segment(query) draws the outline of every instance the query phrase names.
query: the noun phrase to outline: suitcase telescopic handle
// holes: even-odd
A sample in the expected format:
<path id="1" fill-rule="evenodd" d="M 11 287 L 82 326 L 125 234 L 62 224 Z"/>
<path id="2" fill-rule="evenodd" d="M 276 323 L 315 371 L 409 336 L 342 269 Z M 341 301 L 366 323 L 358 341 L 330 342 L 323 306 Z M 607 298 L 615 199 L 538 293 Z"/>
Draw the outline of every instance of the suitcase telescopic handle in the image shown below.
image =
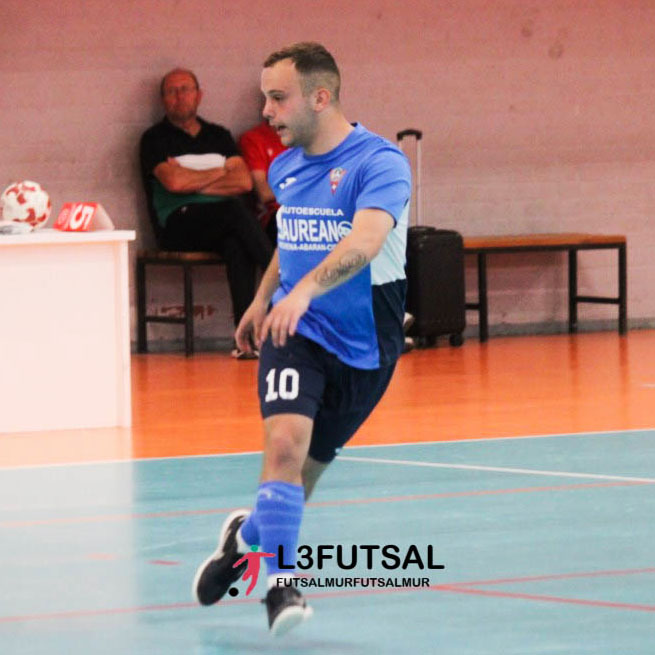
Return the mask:
<path id="1" fill-rule="evenodd" d="M 418 140 L 422 140 L 422 131 L 415 129 L 410 128 L 401 131 L 397 133 L 397 141 L 401 141 L 408 136 L 414 136 Z"/>
<path id="2" fill-rule="evenodd" d="M 397 132 L 397 139 L 398 147 L 402 149 L 401 143 L 406 136 L 413 136 L 416 140 L 416 169 L 413 183 L 415 190 L 416 212 L 415 210 L 416 224 L 417 226 L 421 224 L 422 220 L 421 178 L 422 167 L 421 156 L 421 147 L 422 131 L 417 129 L 410 128 Z"/>

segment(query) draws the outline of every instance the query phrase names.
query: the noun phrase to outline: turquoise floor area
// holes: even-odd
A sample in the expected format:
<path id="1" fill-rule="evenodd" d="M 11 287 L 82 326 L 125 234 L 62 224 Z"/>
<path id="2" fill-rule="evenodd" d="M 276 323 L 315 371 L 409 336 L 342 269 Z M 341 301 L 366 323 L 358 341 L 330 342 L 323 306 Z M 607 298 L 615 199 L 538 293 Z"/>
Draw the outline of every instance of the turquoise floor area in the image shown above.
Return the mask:
<path id="1" fill-rule="evenodd" d="M 655 626 L 655 430 L 642 431 L 373 447 L 348 448 L 327 472 L 306 510 L 299 542 L 317 554 L 319 546 L 340 546 L 350 560 L 353 545 L 359 555 L 355 569 L 343 570 L 332 560 L 303 571 L 306 595 L 315 611 L 313 618 L 282 639 L 269 636 L 263 606 L 264 578 L 249 597 L 240 582 L 237 596 L 209 609 L 195 606 L 189 588 L 197 565 L 213 550 L 222 520 L 233 508 L 251 505 L 261 460 L 257 454 L 12 469 L 0 469 L 0 648 L 2 655 L 63 654 L 205 655 L 263 653 L 363 655 L 412 652 L 446 655 L 519 655 L 535 654 L 652 655 Z M 405 569 L 385 568 L 377 546 L 392 546 L 398 553 L 419 552 L 425 568 L 412 560 Z M 405 578 L 429 581 L 421 586 L 386 586 Z M 428 547 L 444 569 L 426 569 Z M 383 579 L 384 586 L 363 586 L 361 578 Z M 368 569 L 365 552 L 375 553 Z"/>

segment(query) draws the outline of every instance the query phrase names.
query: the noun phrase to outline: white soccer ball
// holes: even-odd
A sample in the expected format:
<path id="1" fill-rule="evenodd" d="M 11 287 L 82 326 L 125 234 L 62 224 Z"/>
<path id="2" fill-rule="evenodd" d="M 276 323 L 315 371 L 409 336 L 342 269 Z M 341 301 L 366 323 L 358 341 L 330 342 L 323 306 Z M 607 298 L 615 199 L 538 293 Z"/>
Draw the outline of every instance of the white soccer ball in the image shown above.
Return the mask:
<path id="1" fill-rule="evenodd" d="M 36 182 L 26 180 L 21 182 L 13 183 L 5 189 L 0 197 L 0 204 L 3 221 L 11 221 L 29 224 L 34 229 L 42 227 L 47 221 L 50 215 L 52 206 L 48 193 Z"/>

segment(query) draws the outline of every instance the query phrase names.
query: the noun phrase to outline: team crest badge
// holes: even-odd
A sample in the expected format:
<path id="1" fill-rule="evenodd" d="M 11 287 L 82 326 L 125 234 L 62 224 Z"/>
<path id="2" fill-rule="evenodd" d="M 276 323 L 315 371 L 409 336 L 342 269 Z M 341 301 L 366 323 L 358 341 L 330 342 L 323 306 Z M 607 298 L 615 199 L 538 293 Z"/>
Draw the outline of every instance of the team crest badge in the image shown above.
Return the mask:
<path id="1" fill-rule="evenodd" d="M 333 194 L 335 193 L 338 186 L 340 182 L 346 173 L 346 170 L 340 167 L 338 167 L 330 170 L 330 186 Z"/>

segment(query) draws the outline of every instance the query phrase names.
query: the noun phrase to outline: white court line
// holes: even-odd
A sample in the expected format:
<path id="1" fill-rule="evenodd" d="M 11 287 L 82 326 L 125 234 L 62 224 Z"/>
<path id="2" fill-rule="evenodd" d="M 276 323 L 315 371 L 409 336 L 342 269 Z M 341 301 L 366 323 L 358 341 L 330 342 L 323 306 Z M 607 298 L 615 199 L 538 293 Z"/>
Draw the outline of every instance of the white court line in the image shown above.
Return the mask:
<path id="1" fill-rule="evenodd" d="M 551 434 L 469 438 L 414 442 L 408 443 L 401 442 L 395 443 L 350 445 L 346 446 L 346 451 L 369 448 L 389 448 L 402 447 L 459 445 L 470 443 L 479 443 L 500 441 L 576 437 L 580 438 L 585 437 L 624 435 L 642 432 L 655 432 L 655 426 L 623 430 L 592 431 L 575 433 L 559 433 Z M 155 462 L 164 461 L 235 457 L 246 455 L 262 455 L 262 450 L 227 453 L 190 455 L 101 460 L 44 464 L 9 466 L 0 466 L 0 472 L 16 470 L 92 466 L 122 464 L 133 464 L 137 462 Z M 338 459 L 344 459 L 343 455 Z"/>
<path id="2" fill-rule="evenodd" d="M 573 433 L 555 433 L 547 434 L 489 437 L 445 439 L 432 441 L 425 441 L 406 443 L 401 442 L 388 444 L 379 444 L 347 446 L 346 449 L 361 448 L 378 448 L 429 445 L 444 445 L 504 441 L 534 439 L 577 437 L 588 437 L 603 436 L 610 437 L 615 435 L 619 435 L 643 432 L 655 432 L 655 427 L 646 427 L 633 429 L 619 430 L 589 431 Z"/>
<path id="3" fill-rule="evenodd" d="M 583 473 L 550 471 L 544 470 L 527 469 L 473 465 L 465 465 L 446 463 L 403 460 L 392 460 L 376 458 L 358 457 L 340 456 L 339 460 L 348 461 L 387 464 L 392 465 L 450 469 L 506 473 L 528 475 L 536 475 L 552 477 L 558 477 L 575 478 L 632 482 L 655 483 L 655 478 L 644 478 Z"/>

